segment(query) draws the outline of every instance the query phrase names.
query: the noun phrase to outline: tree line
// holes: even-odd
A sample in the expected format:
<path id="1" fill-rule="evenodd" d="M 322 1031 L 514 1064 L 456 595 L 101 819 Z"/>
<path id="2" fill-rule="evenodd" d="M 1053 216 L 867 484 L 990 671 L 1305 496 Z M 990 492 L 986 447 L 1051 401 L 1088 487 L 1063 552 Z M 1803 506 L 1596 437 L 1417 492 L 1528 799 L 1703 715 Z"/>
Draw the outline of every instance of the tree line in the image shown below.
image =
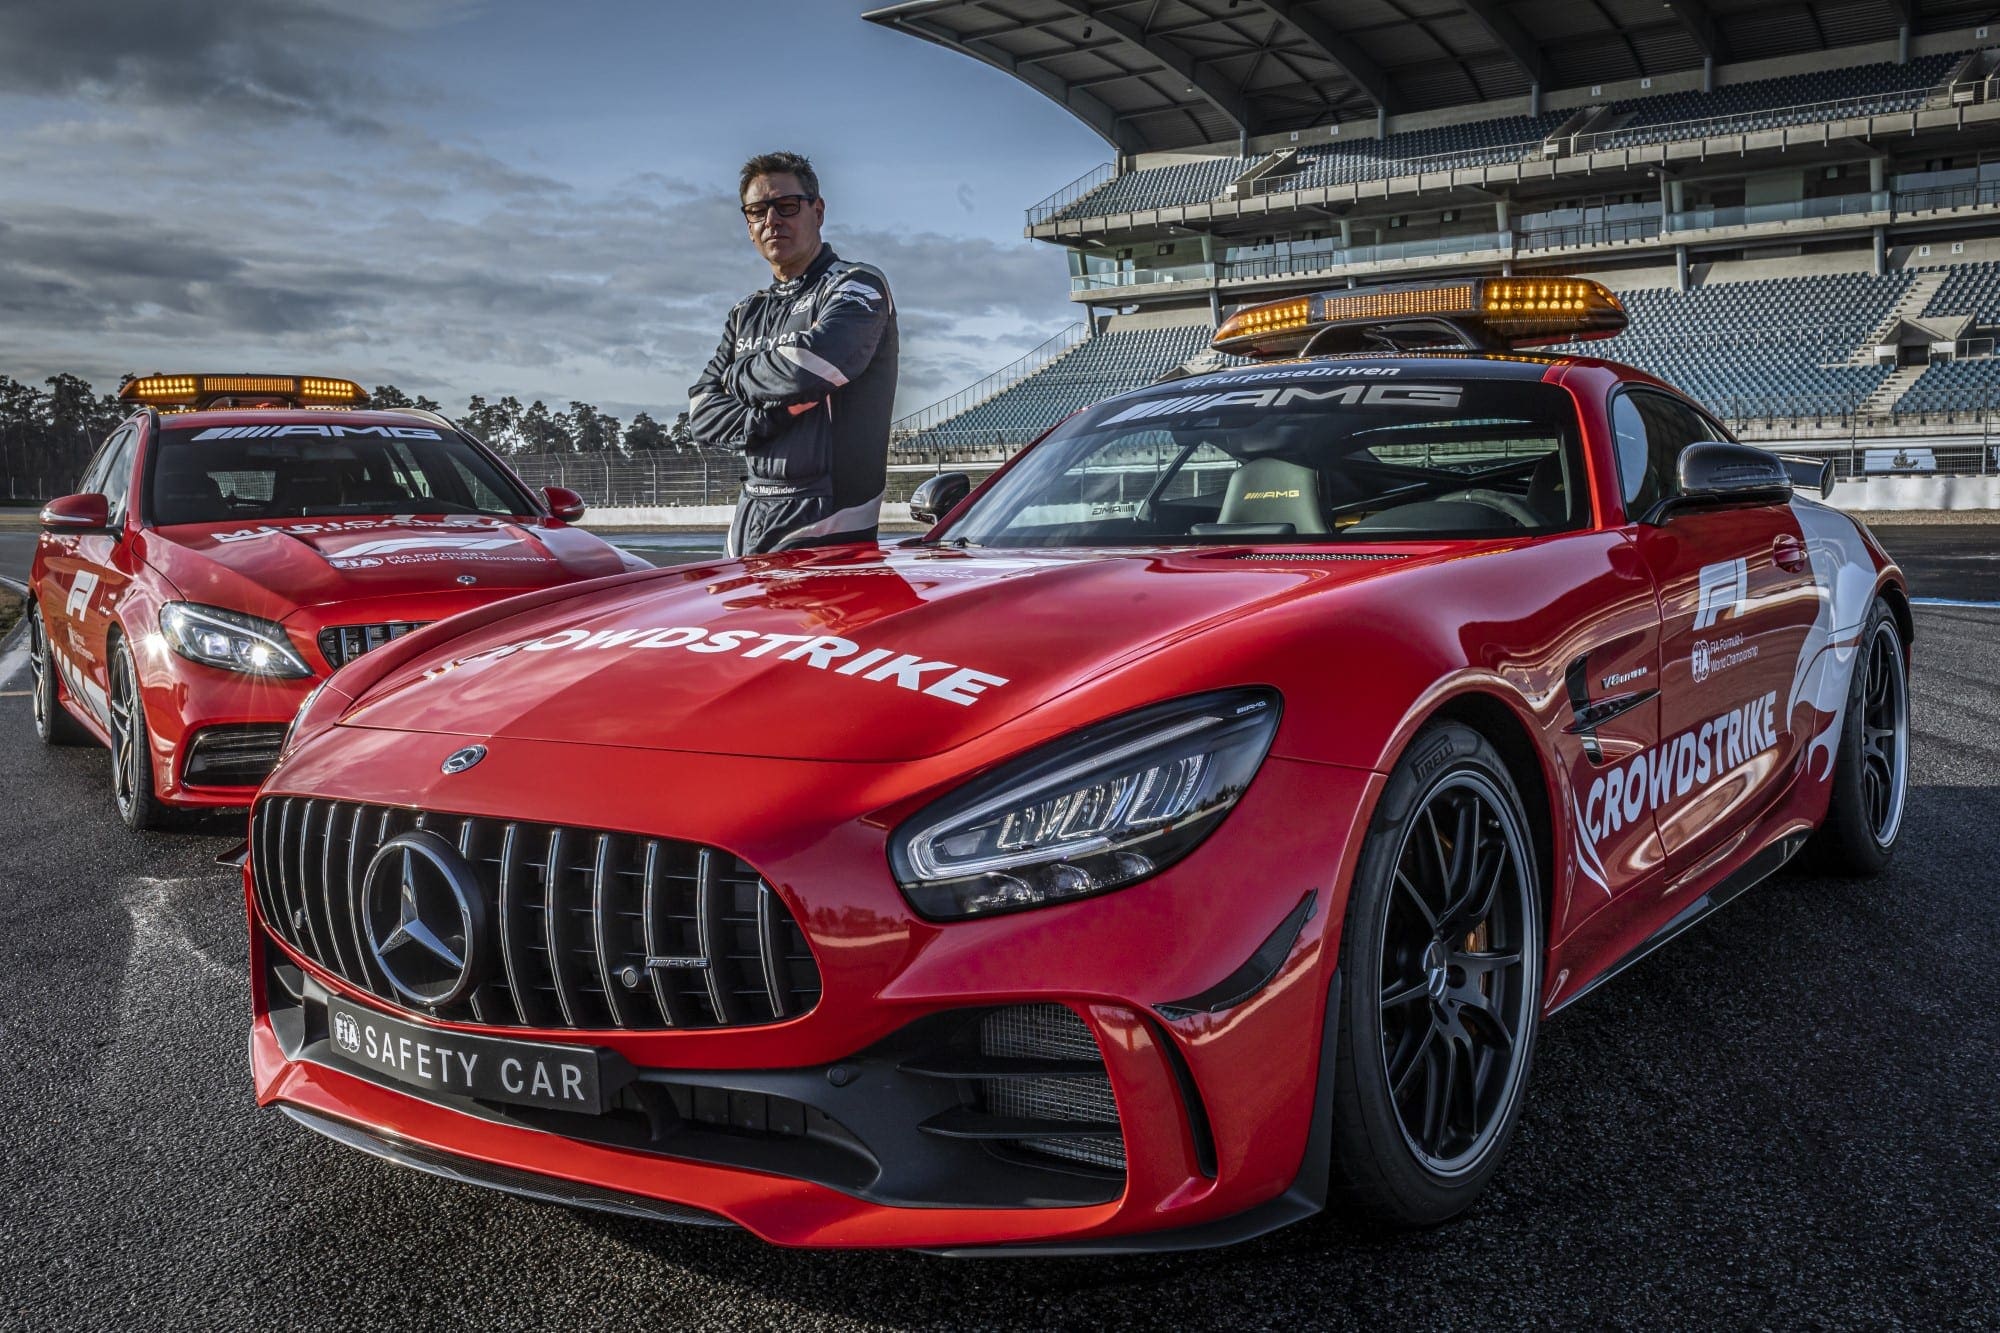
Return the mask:
<path id="1" fill-rule="evenodd" d="M 81 473 L 97 446 L 134 410 L 111 393 L 99 395 L 87 380 L 65 372 L 48 377 L 40 388 L 0 374 L 0 473 L 23 477 L 72 478 Z M 667 452 L 699 452 L 684 411 L 666 425 L 642 410 L 626 422 L 580 400 L 559 411 L 536 399 L 525 407 L 512 394 L 493 401 L 473 394 L 456 421 L 499 453 L 511 455 L 560 454 L 631 456 Z M 371 390 L 370 407 L 443 410 L 439 403 L 421 395 L 414 397 L 387 383 Z"/>

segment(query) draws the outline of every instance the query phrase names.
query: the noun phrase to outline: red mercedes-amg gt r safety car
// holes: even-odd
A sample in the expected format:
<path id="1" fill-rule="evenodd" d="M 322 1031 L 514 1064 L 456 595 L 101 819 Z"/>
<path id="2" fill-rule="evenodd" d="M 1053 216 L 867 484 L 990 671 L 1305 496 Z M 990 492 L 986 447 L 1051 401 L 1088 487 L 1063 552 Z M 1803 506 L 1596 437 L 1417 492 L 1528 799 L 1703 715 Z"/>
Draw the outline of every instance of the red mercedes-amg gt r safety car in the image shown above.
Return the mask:
<path id="1" fill-rule="evenodd" d="M 244 806 L 275 761 L 284 729 L 315 684 L 340 665 L 423 624 L 526 591 L 649 566 L 570 524 L 584 512 L 572 491 L 531 492 L 491 453 L 444 418 L 429 412 L 337 410 L 366 400 L 359 385 L 311 377 L 182 375 L 135 379 L 120 395 L 143 406 L 101 446 L 76 494 L 47 504 L 32 567 L 29 625 L 35 729 L 46 744 L 100 742 L 110 746 L 116 809 L 135 828 L 159 827 L 177 808 Z"/>
<path id="2" fill-rule="evenodd" d="M 1846 874 L 1880 869 L 1898 838 L 1907 782 L 1908 607 L 1901 575 L 1857 523 L 1795 490 L 1785 462 L 1737 443 L 1687 398 L 1630 367 L 1514 346 L 1618 327 L 1624 316 L 1596 284 L 1483 281 L 1407 293 L 1338 293 L 1240 314 L 1217 337 L 1224 349 L 1304 356 L 1160 383 L 1075 415 L 962 500 L 920 541 L 715 562 L 535 594 L 413 635 L 342 670 L 307 706 L 253 812 L 249 867 L 256 1097 L 329 1136 L 419 1169 L 532 1195 L 686 1222 L 738 1225 L 782 1244 L 1049 1253 L 1195 1246 L 1238 1240 L 1329 1206 L 1419 1225 L 1465 1209 L 1494 1172 L 1520 1115 L 1539 1023 L 1809 846 Z"/>

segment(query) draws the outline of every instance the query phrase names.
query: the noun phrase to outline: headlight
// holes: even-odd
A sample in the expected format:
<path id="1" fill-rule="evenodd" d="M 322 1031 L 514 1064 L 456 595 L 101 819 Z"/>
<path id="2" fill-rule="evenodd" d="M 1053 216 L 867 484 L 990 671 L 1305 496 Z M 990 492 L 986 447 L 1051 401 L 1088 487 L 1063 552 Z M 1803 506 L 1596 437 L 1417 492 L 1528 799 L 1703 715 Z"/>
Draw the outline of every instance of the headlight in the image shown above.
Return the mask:
<path id="1" fill-rule="evenodd" d="M 273 622 L 221 608 L 177 601 L 162 607 L 160 619 L 163 636 L 180 655 L 197 662 L 237 672 L 283 678 L 309 677 L 313 673 L 291 644 L 282 627 Z"/>
<path id="2" fill-rule="evenodd" d="M 1146 709 L 1075 735 L 1007 766 L 925 810 L 902 826 L 890 841 L 891 866 L 909 902 L 924 917 L 940 920 L 992 915 L 1086 897 L 1130 884 L 1171 865 L 1192 850 L 1237 802 L 1264 758 L 1279 720 L 1279 696 L 1267 689 L 1246 689 L 1198 696 Z"/>

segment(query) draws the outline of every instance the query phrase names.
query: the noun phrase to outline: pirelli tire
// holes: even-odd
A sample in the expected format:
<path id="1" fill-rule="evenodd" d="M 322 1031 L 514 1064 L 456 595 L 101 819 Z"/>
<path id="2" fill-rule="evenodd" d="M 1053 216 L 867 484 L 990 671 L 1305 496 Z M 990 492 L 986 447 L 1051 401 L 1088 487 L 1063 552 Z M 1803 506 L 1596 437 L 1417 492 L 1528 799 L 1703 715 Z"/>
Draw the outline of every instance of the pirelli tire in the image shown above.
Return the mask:
<path id="1" fill-rule="evenodd" d="M 1828 814 L 1806 849 L 1806 868 L 1832 877 L 1863 878 L 1879 875 L 1889 864 L 1901 831 L 1907 803 L 1910 754 L 1909 731 L 1908 651 L 1893 609 L 1880 597 L 1874 600 L 1856 651 L 1836 752 Z"/>
<path id="2" fill-rule="evenodd" d="M 1519 1121 L 1537 1032 L 1545 934 L 1539 873 L 1521 797 L 1499 753 L 1481 733 L 1455 722 L 1439 722 L 1420 732 L 1393 769 L 1371 824 L 1350 895 L 1340 952 L 1341 1022 L 1336 1055 L 1332 1191 L 1335 1210 L 1397 1227 L 1441 1224 L 1471 1206 L 1497 1169 Z"/>
<path id="3" fill-rule="evenodd" d="M 110 720 L 113 798 L 121 820 L 134 831 L 160 830 L 174 826 L 176 812 L 156 798 L 150 736 L 136 665 L 129 643 L 120 636 L 112 645 L 110 656 L 108 707 Z"/>
<path id="4" fill-rule="evenodd" d="M 45 746 L 75 746 L 91 742 L 91 736 L 61 703 L 59 686 L 38 600 L 30 596 L 27 618 L 27 628 L 29 652 L 31 709 L 36 735 Z"/>

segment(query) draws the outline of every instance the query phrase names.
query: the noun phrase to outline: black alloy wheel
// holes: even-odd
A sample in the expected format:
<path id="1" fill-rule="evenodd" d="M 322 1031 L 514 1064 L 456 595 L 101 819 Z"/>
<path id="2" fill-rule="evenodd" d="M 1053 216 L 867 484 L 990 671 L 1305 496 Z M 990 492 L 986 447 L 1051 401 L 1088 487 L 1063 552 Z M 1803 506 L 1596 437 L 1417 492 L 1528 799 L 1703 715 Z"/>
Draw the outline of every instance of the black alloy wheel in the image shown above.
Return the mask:
<path id="1" fill-rule="evenodd" d="M 67 711 L 60 702 L 54 664 L 44 628 L 40 607 L 31 596 L 27 618 L 28 624 L 31 708 L 36 735 L 45 745 L 62 746 L 82 744 L 90 739 L 88 733 Z"/>
<path id="2" fill-rule="evenodd" d="M 1446 1177 L 1475 1166 L 1497 1133 L 1525 1067 L 1525 1051 L 1516 1037 L 1525 1030 L 1536 969 L 1529 940 L 1535 916 L 1518 828 L 1507 825 L 1505 800 L 1486 777 L 1470 770 L 1452 773 L 1432 789 L 1406 837 L 1384 913 L 1380 1001 L 1383 1068 L 1406 1142 L 1427 1168 Z"/>
<path id="3" fill-rule="evenodd" d="M 130 646 L 119 640 L 110 654 L 110 686 L 108 706 L 110 724 L 113 794 L 122 821 L 136 831 L 166 827 L 171 812 L 155 798 L 149 734 Z"/>
<path id="4" fill-rule="evenodd" d="M 1869 877 L 1880 873 L 1889 862 L 1904 821 L 1908 795 L 1910 755 L 1910 707 L 1905 640 L 1893 610 L 1879 597 L 1872 607 L 1853 659 L 1840 733 L 1833 746 L 1833 770 L 1827 815 L 1801 861 L 1811 871 L 1841 877 Z M 1808 759 L 1814 776 L 1819 773 L 1815 759 Z"/>
<path id="5" fill-rule="evenodd" d="M 1893 845 L 1900 827 L 1907 791 L 1908 745 L 1908 697 L 1903 655 L 1893 620 L 1879 622 L 1867 642 L 1862 694 L 1861 801 L 1872 839 L 1881 846 Z"/>
<path id="6" fill-rule="evenodd" d="M 1385 786 L 1353 883 L 1341 947 L 1342 1014 L 1335 1096 L 1335 1189 L 1349 1207 L 1393 1225 L 1433 1225 L 1468 1208 L 1496 1169 L 1520 1116 L 1538 1026 L 1544 942 L 1539 871 L 1520 796 L 1499 753 L 1483 735 L 1459 723 L 1427 727 L 1410 745 Z"/>

